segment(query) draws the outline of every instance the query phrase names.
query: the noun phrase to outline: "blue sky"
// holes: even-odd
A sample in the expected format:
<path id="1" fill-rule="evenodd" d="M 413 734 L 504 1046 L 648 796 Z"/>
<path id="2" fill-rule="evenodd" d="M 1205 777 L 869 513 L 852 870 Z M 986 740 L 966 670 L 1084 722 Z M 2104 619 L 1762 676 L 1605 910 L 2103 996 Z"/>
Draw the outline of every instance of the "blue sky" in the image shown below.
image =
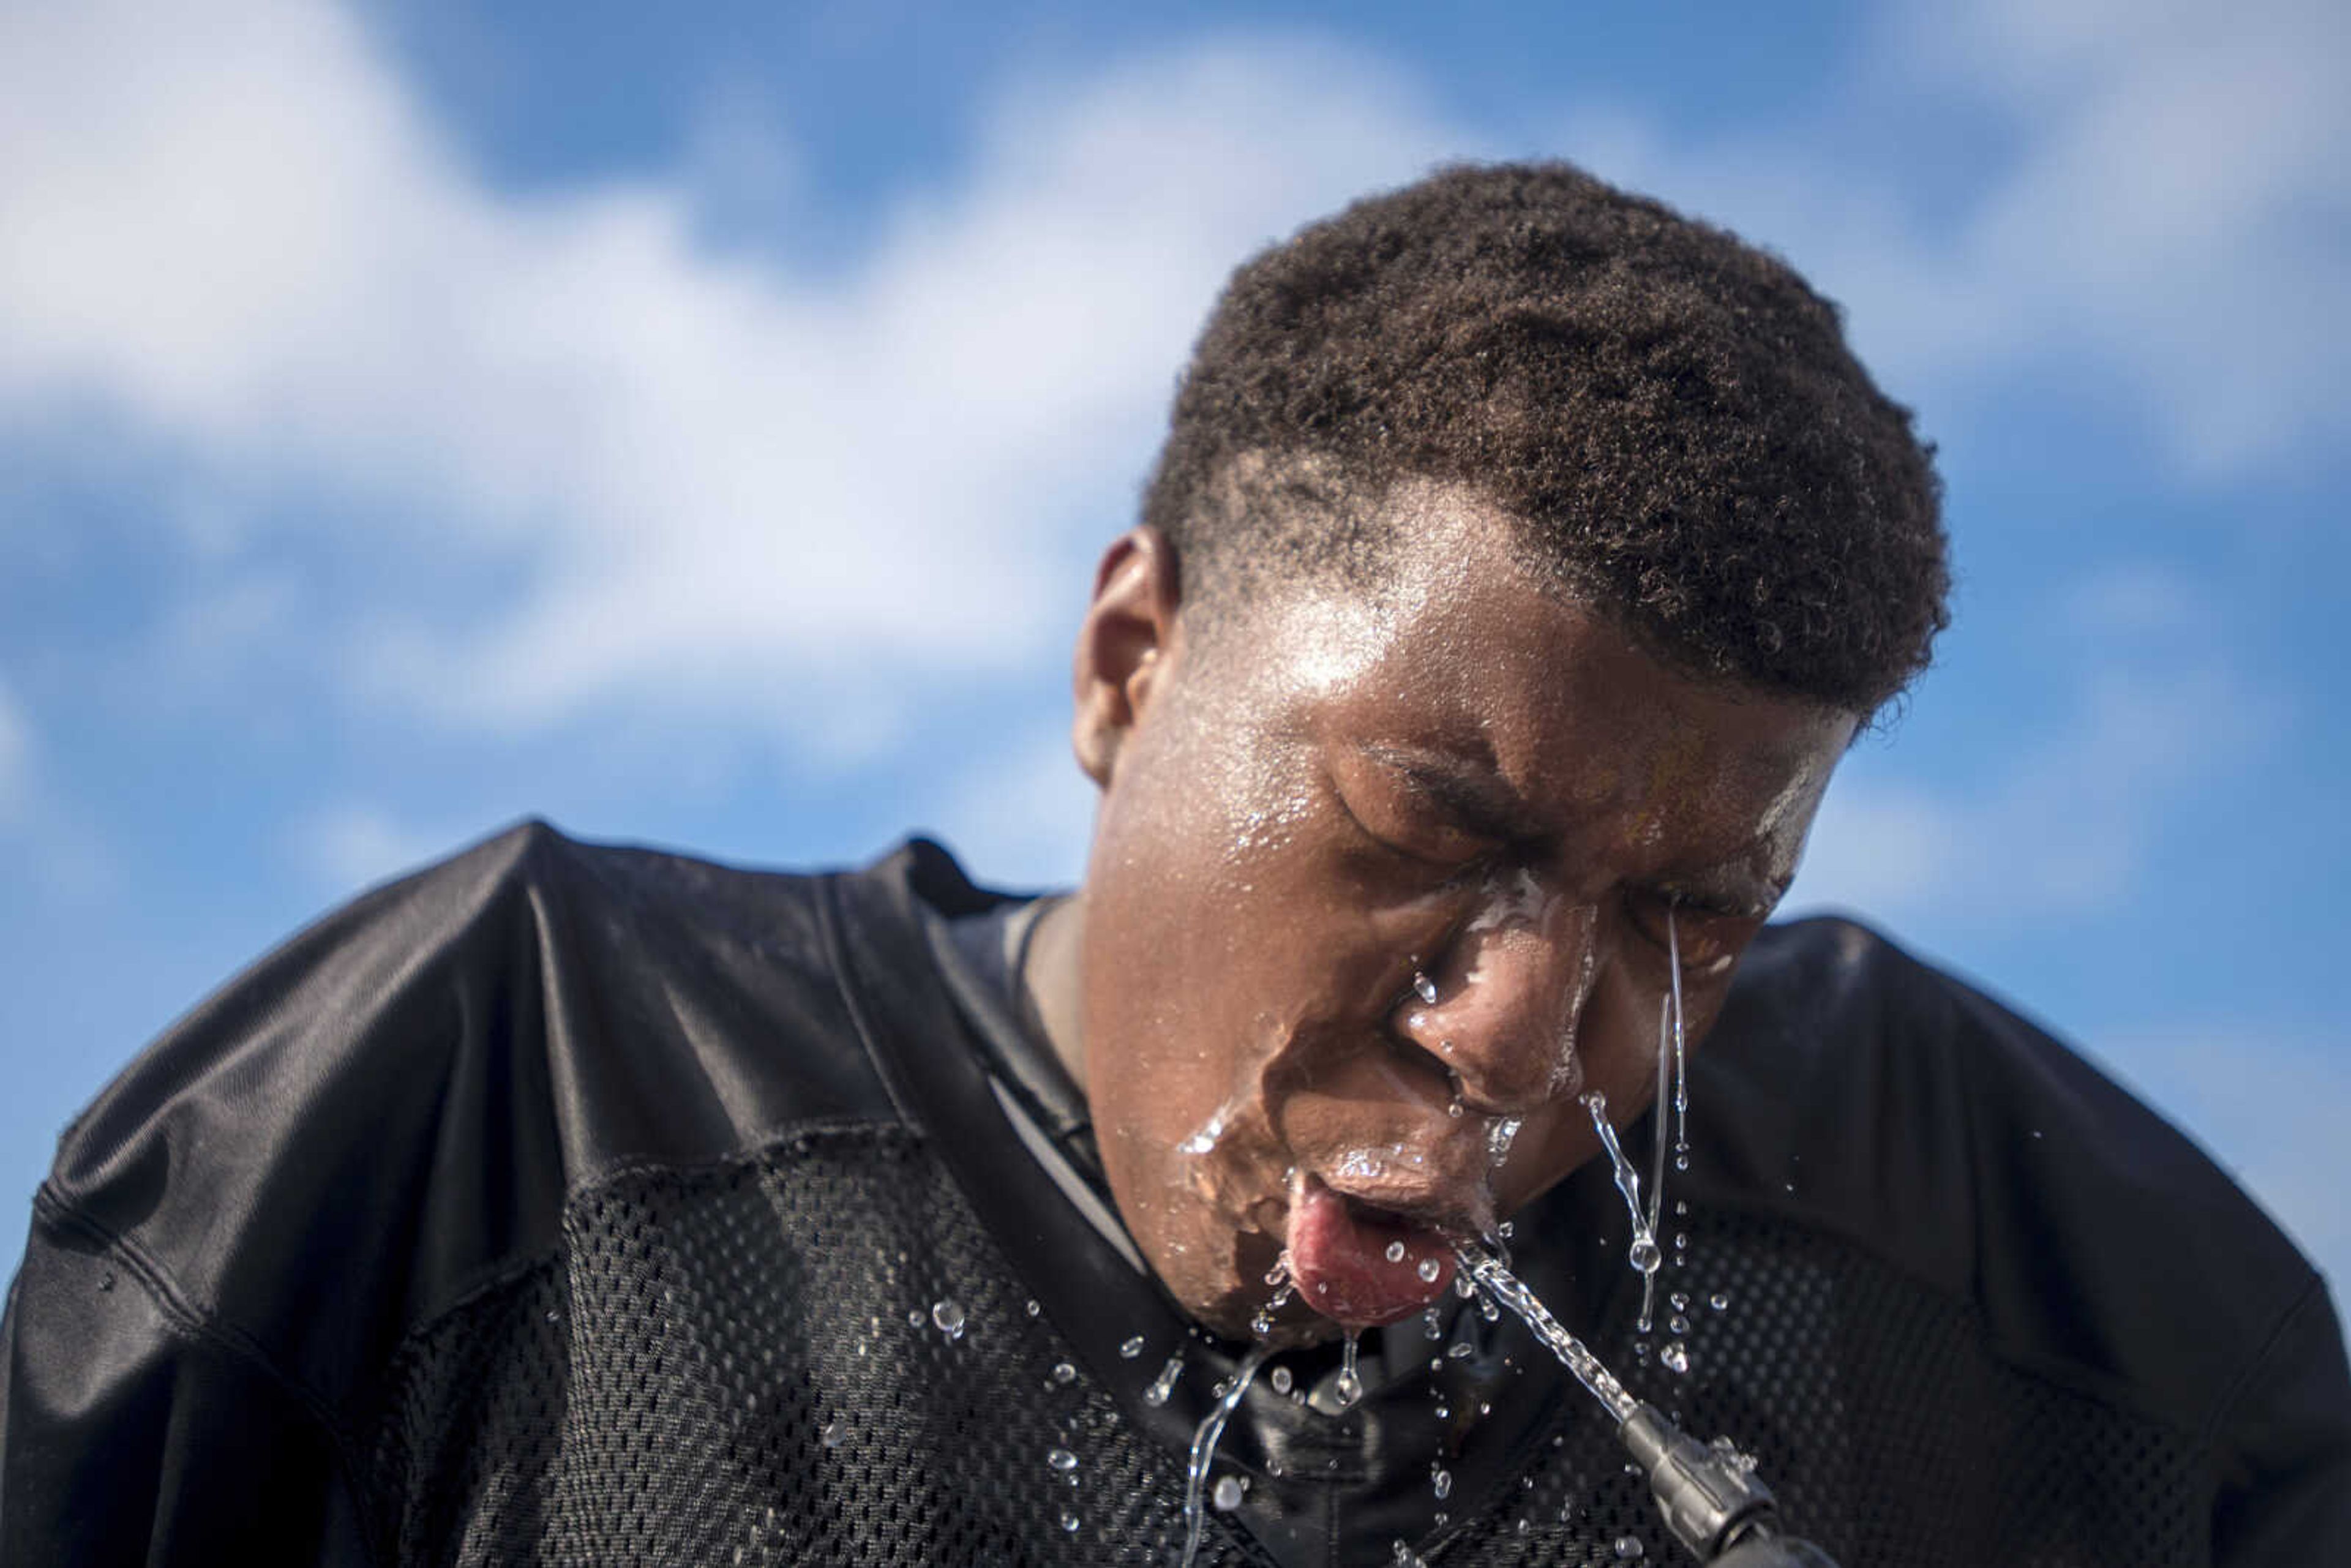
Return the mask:
<path id="1" fill-rule="evenodd" d="M 1963 0 L 1948 5 L 642 5 L 0 1 L 0 1249 L 20 1248 L 25 1205 L 61 1124 L 142 1041 L 231 971 L 355 888 L 534 812 L 578 831 L 782 865 L 864 859 L 916 826 L 946 834 L 984 876 L 1035 884 L 1076 874 L 1090 803 L 1061 742 L 1065 653 L 1095 552 L 1129 521 L 1175 371 L 1222 274 L 1251 249 L 1354 195 L 1458 157 L 1562 154 L 1781 249 L 1847 308 L 1855 344 L 1940 445 L 1959 575 L 1957 625 L 1901 720 L 1848 760 L 1789 906 L 1856 909 L 2074 1039 L 2235 1168 L 2337 1281 L 2351 1279 L 2351 1067 L 2333 987 L 2346 928 L 2345 434 L 2351 422 L 2351 20 L 2325 1 Z"/>

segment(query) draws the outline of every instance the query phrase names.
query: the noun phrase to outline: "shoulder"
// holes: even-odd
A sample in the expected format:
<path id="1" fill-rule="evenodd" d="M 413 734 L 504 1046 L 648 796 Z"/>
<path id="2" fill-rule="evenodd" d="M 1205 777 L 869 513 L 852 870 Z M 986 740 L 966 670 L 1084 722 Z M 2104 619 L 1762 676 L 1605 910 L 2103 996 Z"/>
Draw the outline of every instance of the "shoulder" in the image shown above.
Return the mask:
<path id="1" fill-rule="evenodd" d="M 1751 1205 L 1827 1228 L 1970 1306 L 1998 1354 L 2020 1367 L 2198 1427 L 2215 1420 L 2280 1327 L 2325 1295 L 2315 1271 L 2262 1211 L 2192 1142 L 2053 1036 L 1981 991 L 1849 920 L 1814 919 L 1767 929 L 1745 961 L 1725 1011 L 1693 1071 L 1704 1176 L 1718 1200 Z"/>
<path id="2" fill-rule="evenodd" d="M 39 1202 L 44 1218 L 115 1249 L 188 1316 L 263 1343 L 314 1388 L 363 1362 L 369 1346 L 555 1245 L 566 1193 L 626 1164 L 711 1161 L 771 1141 L 793 1127 L 889 1114 L 846 1011 L 830 956 L 825 878 L 745 871 L 646 850 L 583 844 L 532 821 L 332 912 L 214 994 L 141 1054 L 68 1130 Z"/>

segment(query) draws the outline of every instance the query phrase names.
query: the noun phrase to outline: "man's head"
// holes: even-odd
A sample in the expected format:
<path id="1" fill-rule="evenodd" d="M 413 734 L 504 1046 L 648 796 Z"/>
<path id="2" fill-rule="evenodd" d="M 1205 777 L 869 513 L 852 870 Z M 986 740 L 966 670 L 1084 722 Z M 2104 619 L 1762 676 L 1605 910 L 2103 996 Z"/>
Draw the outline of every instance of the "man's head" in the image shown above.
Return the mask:
<path id="1" fill-rule="evenodd" d="M 1620 1124 L 1646 1104 L 1674 942 L 1695 1039 L 1719 1011 L 1736 959 L 1788 881 L 1829 774 L 1854 731 L 1927 660 L 1946 583 L 1932 472 L 1907 425 L 1843 350 L 1833 310 L 1769 257 L 1562 167 L 1460 171 L 1353 208 L 1242 268 L 1206 331 L 1139 528 L 1105 556 L 1076 655 L 1077 752 L 1103 791 L 1088 880 L 1072 909 L 1068 1009 L 1108 1174 L 1123 1216 L 1165 1283 L 1195 1314 L 1239 1333 L 1269 1293 L 1263 1277 L 1286 1247 L 1313 1321 L 1384 1322 L 1434 1294 L 1449 1268 L 1443 1235 L 1483 1228 L 1598 1151 L 1582 1096 L 1599 1091 Z"/>
<path id="2" fill-rule="evenodd" d="M 1176 547 L 1196 619 L 1312 575 L 1375 581 L 1395 540 L 1382 530 L 1379 497 L 1401 477 L 1454 481 L 1519 520 L 1530 563 L 1604 611 L 1653 653 L 1690 673 L 1811 697 L 1866 716 L 1926 666 L 1948 587 L 1935 477 L 1906 411 L 1880 394 L 1844 345 L 1837 311 L 1783 264 L 1728 235 L 1561 164 L 1453 168 L 1411 187 L 1360 202 L 1246 264 L 1229 282 L 1185 376 L 1142 517 Z"/>

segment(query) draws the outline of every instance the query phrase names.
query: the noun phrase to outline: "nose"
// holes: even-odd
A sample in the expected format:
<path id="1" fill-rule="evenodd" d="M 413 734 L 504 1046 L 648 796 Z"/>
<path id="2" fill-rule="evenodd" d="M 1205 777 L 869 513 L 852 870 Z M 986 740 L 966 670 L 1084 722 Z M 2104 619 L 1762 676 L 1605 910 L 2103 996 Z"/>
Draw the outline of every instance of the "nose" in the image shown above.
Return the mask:
<path id="1" fill-rule="evenodd" d="M 1582 1073 L 1577 1034 L 1599 970 L 1599 913 L 1596 906 L 1561 897 L 1540 900 L 1519 896 L 1473 920 L 1425 972 L 1399 1009 L 1394 1023 L 1405 1038 L 1446 1063 L 1459 1079 L 1463 1099 L 1474 1110 L 1491 1115 L 1523 1115 L 1581 1087 Z"/>

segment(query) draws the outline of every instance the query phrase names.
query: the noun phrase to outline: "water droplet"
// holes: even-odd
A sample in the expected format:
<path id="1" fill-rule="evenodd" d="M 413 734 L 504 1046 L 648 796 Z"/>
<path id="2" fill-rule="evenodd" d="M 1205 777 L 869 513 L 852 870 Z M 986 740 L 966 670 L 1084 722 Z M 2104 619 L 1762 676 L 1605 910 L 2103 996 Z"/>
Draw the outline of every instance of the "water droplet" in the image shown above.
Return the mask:
<path id="1" fill-rule="evenodd" d="M 919 1309 L 909 1311 L 908 1319 L 911 1327 L 921 1328 L 925 1321 L 925 1314 Z"/>
<path id="2" fill-rule="evenodd" d="M 1686 1172 L 1690 1168 L 1690 1156 L 1687 1150 L 1677 1150 L 1673 1162 L 1676 1171 Z"/>
<path id="3" fill-rule="evenodd" d="M 1667 1368 L 1678 1375 L 1687 1374 L 1689 1366 L 1688 1355 L 1685 1345 L 1677 1340 L 1668 1343 L 1658 1352 L 1658 1359 Z"/>
<path id="4" fill-rule="evenodd" d="M 114 1289 L 116 1282 L 116 1275 L 110 1270 L 103 1273 L 99 1282 L 99 1290 L 102 1292 L 110 1292 Z"/>
<path id="5" fill-rule="evenodd" d="M 1687 1312 L 1691 1301 L 1686 1292 L 1674 1291 L 1668 1295 L 1669 1304 L 1675 1312 Z"/>
<path id="6" fill-rule="evenodd" d="M 1071 1450 L 1056 1447 L 1049 1450 L 1047 1460 L 1050 1468 L 1058 1472 L 1068 1473 L 1075 1470 L 1079 1463 L 1077 1457 Z"/>
<path id="7" fill-rule="evenodd" d="M 1662 1262 L 1662 1253 L 1653 1239 L 1645 1235 L 1637 1235 L 1632 1243 L 1628 1255 L 1633 1267 L 1643 1274 L 1654 1274 Z"/>
<path id="8" fill-rule="evenodd" d="M 1709 1298 L 1708 1304 L 1713 1311 L 1719 1312 L 1727 1310 L 1729 1301 L 1727 1293 L 1718 1291 Z"/>
<path id="9" fill-rule="evenodd" d="M 1442 1468 L 1435 1468 L 1432 1479 L 1432 1490 L 1436 1499 L 1440 1501 L 1448 1498 L 1452 1484 L 1452 1478 L 1449 1471 Z"/>
<path id="10" fill-rule="evenodd" d="M 1033 1319 L 1039 1317 L 1041 1312 L 1041 1307 L 1040 1302 L 1032 1298 L 1025 1301 L 1024 1310 L 1027 1316 Z"/>
<path id="11" fill-rule="evenodd" d="M 1449 1359 L 1468 1359 L 1473 1353 L 1472 1345 L 1464 1341 L 1458 1341 L 1449 1346 L 1446 1354 Z"/>
<path id="12" fill-rule="evenodd" d="M 1276 1394 L 1286 1396 L 1291 1392 L 1294 1381 L 1292 1373 L 1287 1365 L 1274 1367 L 1270 1374 L 1270 1385 Z"/>
<path id="13" fill-rule="evenodd" d="M 1686 1335 L 1690 1330 L 1690 1322 L 1687 1316 L 1680 1313 L 1675 1313 L 1668 1319 L 1667 1327 L 1669 1333 L 1676 1335 Z"/>
<path id="14" fill-rule="evenodd" d="M 1358 1372 L 1359 1335 L 1356 1330 L 1348 1329 L 1343 1342 L 1342 1367 L 1332 1386 L 1332 1396 L 1341 1410 L 1349 1409 L 1363 1397 L 1364 1386 Z"/>
<path id="15" fill-rule="evenodd" d="M 1511 1220 L 1506 1219 L 1499 1222 L 1497 1230 L 1499 1237 L 1507 1243 L 1515 1238 L 1515 1223 Z"/>
<path id="16" fill-rule="evenodd" d="M 825 1423 L 820 1428 L 820 1435 L 821 1445 L 828 1449 L 838 1448 L 845 1439 L 846 1432 L 842 1423 L 837 1420 Z"/>
<path id="17" fill-rule="evenodd" d="M 1055 1364 L 1051 1372 L 1051 1378 L 1055 1385 L 1066 1385 L 1073 1382 L 1077 1375 L 1077 1370 L 1072 1364 L 1063 1361 Z"/>
<path id="18" fill-rule="evenodd" d="M 933 1306 L 931 1315 L 934 1324 L 951 1340 L 958 1340 L 963 1336 L 966 1327 L 966 1313 L 962 1306 L 951 1299 L 943 1299 Z"/>
<path id="19" fill-rule="evenodd" d="M 1675 1207 L 1675 1212 L 1677 1217 L 1685 1217 L 1690 1212 L 1687 1200 L 1677 1200 Z"/>
<path id="20" fill-rule="evenodd" d="M 1405 1258 L 1406 1250 L 1405 1243 L 1400 1239 L 1391 1241 L 1384 1250 L 1384 1256 L 1387 1261 L 1394 1263 L 1401 1262 Z"/>
<path id="21" fill-rule="evenodd" d="M 1183 1357 L 1179 1354 L 1170 1357 L 1143 1396 L 1145 1404 L 1153 1407 L 1164 1406 L 1171 1396 L 1183 1372 Z"/>
<path id="22" fill-rule="evenodd" d="M 1423 1282 L 1435 1283 L 1442 1270 L 1442 1265 L 1437 1258 L 1432 1256 L 1423 1259 L 1416 1268 L 1417 1276 Z"/>
<path id="23" fill-rule="evenodd" d="M 1416 969 L 1413 978 L 1414 988 L 1424 1003 L 1434 1004 L 1438 1000 L 1438 991 L 1435 983 L 1426 973 Z"/>
<path id="24" fill-rule="evenodd" d="M 1240 1479 L 1228 1475 L 1218 1479 L 1213 1487 L 1211 1497 L 1212 1506 L 1220 1511 L 1232 1511 L 1240 1506 L 1244 1499 L 1246 1487 Z"/>
<path id="25" fill-rule="evenodd" d="M 1617 1538 L 1614 1544 L 1614 1554 L 1619 1559 L 1627 1561 L 1641 1558 L 1645 1553 L 1645 1549 L 1638 1538 L 1627 1535 Z"/>
<path id="26" fill-rule="evenodd" d="M 1074 1534 L 1081 1527 L 1081 1519 L 1072 1511 L 1065 1510 L 1061 1512 L 1059 1522 L 1063 1531 Z"/>
<path id="27" fill-rule="evenodd" d="M 1458 1120 L 1466 1113 L 1466 1103 L 1457 1088 L 1448 1101 L 1447 1110 L 1448 1117 Z"/>
<path id="28" fill-rule="evenodd" d="M 1226 1425 L 1271 1351 L 1267 1346 L 1258 1345 L 1243 1357 L 1216 1402 L 1196 1429 L 1189 1453 L 1183 1511 L 1186 1525 L 1186 1540 L 1178 1568 L 1191 1568 L 1198 1554 L 1205 1522 L 1204 1496 L 1207 1474 Z M 1169 1375 L 1176 1370 L 1176 1364 L 1170 1363 Z"/>
<path id="29" fill-rule="evenodd" d="M 1141 1335 L 1134 1335 L 1123 1342 L 1119 1348 L 1119 1354 L 1123 1359 L 1132 1360 L 1138 1357 L 1144 1347 L 1144 1338 Z"/>

